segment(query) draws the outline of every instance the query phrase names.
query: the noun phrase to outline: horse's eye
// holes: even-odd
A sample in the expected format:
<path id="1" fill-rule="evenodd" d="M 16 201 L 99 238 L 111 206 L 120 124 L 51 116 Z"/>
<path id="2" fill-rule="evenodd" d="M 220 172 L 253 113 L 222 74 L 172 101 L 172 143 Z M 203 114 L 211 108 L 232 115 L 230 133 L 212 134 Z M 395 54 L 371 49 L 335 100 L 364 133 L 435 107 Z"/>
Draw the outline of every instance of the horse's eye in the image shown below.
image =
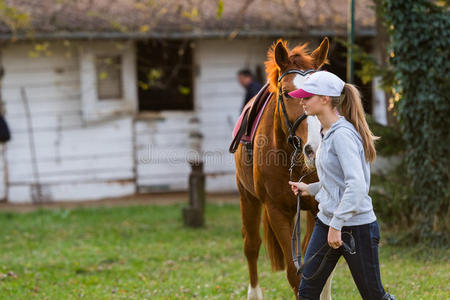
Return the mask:
<path id="1" fill-rule="evenodd" d="M 283 94 L 285 97 L 286 98 L 292 98 L 288 93 L 287 91 L 284 91 Z"/>

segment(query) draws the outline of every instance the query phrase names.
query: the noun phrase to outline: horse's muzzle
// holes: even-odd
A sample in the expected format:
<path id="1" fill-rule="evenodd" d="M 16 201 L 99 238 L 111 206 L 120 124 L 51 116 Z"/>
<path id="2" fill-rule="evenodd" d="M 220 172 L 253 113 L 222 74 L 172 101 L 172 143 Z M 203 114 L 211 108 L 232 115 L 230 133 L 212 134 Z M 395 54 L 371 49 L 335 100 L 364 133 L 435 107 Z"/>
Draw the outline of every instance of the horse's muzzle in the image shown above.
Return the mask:
<path id="1" fill-rule="evenodd" d="M 315 153 L 311 145 L 307 144 L 308 145 L 305 145 L 304 149 L 304 153 L 306 156 L 310 161 L 314 161 L 315 157 Z"/>

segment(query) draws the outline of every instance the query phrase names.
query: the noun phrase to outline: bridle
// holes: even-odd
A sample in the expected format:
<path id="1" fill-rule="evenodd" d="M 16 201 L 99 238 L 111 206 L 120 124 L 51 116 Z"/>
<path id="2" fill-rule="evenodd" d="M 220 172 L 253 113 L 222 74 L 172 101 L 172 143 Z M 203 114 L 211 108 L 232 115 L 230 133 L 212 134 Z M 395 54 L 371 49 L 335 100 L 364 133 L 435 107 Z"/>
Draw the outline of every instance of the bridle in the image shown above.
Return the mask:
<path id="1" fill-rule="evenodd" d="M 282 90 L 280 82 L 286 75 L 293 74 L 298 74 L 304 76 L 316 72 L 316 70 L 312 69 L 305 70 L 300 70 L 292 69 L 294 70 L 289 70 L 283 73 L 278 79 L 279 88 L 278 89 L 278 101 L 281 106 L 281 111 L 284 117 L 285 122 L 288 130 L 288 136 L 287 140 L 288 144 L 293 147 L 294 151 L 291 157 L 291 164 L 289 170 L 290 176 L 290 181 L 292 181 L 293 170 L 296 164 L 297 158 L 299 154 L 302 150 L 303 143 L 301 138 L 296 135 L 295 132 L 298 127 L 308 116 L 304 113 L 297 118 L 292 124 L 288 117 L 287 111 L 282 94 Z"/>
<path id="2" fill-rule="evenodd" d="M 289 74 L 300 74 L 302 77 L 317 71 L 313 69 L 304 70 L 294 70 L 285 71 L 278 79 L 279 86 L 278 93 L 278 98 L 288 131 L 288 137 L 287 142 L 293 147 L 294 151 L 291 157 L 291 164 L 289 170 L 289 180 L 293 182 L 293 170 L 296 164 L 297 158 L 302 149 L 302 139 L 296 135 L 295 132 L 298 127 L 308 116 L 304 113 L 297 118 L 294 123 L 291 123 L 288 117 L 287 111 L 282 94 L 281 84 L 280 83 L 283 77 Z M 302 265 L 301 260 L 301 231 L 300 227 L 301 197 L 301 191 L 297 195 L 297 208 L 296 221 L 292 235 L 291 244 L 292 256 L 294 264 L 297 270 L 297 275 L 301 274 L 304 279 L 310 280 L 318 276 L 325 266 L 325 263 L 333 248 L 329 248 L 317 270 L 312 276 L 306 277 L 302 274 L 305 266 L 311 262 L 321 251 L 330 246 L 326 243 L 306 261 Z M 342 244 L 345 250 L 351 254 L 355 254 L 355 242 L 351 233 L 342 231 L 342 235 L 347 233 L 350 237 L 350 246 L 342 241 Z M 312 171 L 302 176 L 299 181 L 300 182 L 306 177 L 313 174 L 316 171 Z"/>
<path id="3" fill-rule="evenodd" d="M 305 71 L 301 70 L 297 70 L 293 69 L 294 70 L 289 70 L 283 73 L 278 79 L 279 88 L 278 93 L 278 101 L 281 106 L 281 110 L 283 114 L 287 129 L 288 129 L 288 143 L 295 149 L 302 149 L 302 142 L 301 138 L 295 135 L 295 132 L 298 127 L 308 116 L 304 113 L 297 118 L 293 124 L 291 122 L 288 117 L 287 111 L 282 94 L 281 84 L 280 83 L 283 78 L 287 75 L 292 74 L 298 74 L 302 76 L 305 76 L 314 72 L 317 71 L 313 69 L 309 69 Z"/>

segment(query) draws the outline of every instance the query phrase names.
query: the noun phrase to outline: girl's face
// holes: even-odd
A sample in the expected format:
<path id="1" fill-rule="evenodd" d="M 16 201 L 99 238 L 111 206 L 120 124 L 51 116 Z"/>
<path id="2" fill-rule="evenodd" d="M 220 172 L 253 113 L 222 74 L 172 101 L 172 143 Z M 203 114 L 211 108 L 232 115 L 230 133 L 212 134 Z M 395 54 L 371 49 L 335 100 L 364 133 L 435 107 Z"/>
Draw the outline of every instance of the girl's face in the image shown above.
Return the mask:
<path id="1" fill-rule="evenodd" d="M 303 109 L 306 115 L 317 115 L 322 113 L 323 111 L 328 105 L 328 101 L 326 101 L 325 97 L 317 95 L 307 98 L 302 98 L 301 102 L 300 103 L 303 107 Z"/>

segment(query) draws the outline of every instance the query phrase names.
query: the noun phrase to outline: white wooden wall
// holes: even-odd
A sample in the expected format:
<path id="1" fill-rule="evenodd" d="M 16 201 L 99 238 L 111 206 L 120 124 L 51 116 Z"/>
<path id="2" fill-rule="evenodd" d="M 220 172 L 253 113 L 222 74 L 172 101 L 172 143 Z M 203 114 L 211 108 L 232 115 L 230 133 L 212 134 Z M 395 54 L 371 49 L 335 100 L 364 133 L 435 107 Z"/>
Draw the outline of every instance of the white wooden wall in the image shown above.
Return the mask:
<path id="1" fill-rule="evenodd" d="M 195 83 L 196 112 L 200 121 L 200 128 L 204 138 L 202 148 L 205 154 L 205 171 L 207 175 L 207 191 L 236 191 L 235 176 L 235 169 L 233 155 L 228 152 L 228 148 L 231 142 L 231 137 L 234 125 L 239 115 L 245 92 L 237 80 L 237 73 L 240 69 L 249 68 L 254 71 L 256 65 L 261 65 L 264 73 L 264 62 L 266 58 L 266 52 L 272 41 L 268 40 L 202 40 L 197 42 L 195 52 L 195 60 L 199 68 Z"/>
<path id="2" fill-rule="evenodd" d="M 2 48 L 2 61 L 5 71 L 2 89 L 3 100 L 6 104 L 6 117 L 12 132 L 12 140 L 8 143 L 6 152 L 9 176 L 8 201 L 13 202 L 31 202 L 32 186 L 37 180 L 33 175 L 30 143 L 30 139 L 21 91 L 24 89 L 30 105 L 32 126 L 34 134 L 38 173 L 38 179 L 45 201 L 88 200 L 134 193 L 133 169 L 132 116 L 127 116 L 108 121 L 88 124 L 82 118 L 79 59 L 78 48 L 58 43 L 51 44 L 48 48 L 51 53 L 42 53 L 36 58 L 30 56 L 30 52 L 35 50 L 33 43 L 14 43 Z"/>
<path id="3" fill-rule="evenodd" d="M 138 118 L 135 123 L 136 155 L 137 184 L 139 193 L 152 192 L 175 191 L 186 191 L 188 188 L 188 178 L 190 171 L 190 167 L 188 161 L 189 153 L 192 149 L 190 135 L 196 131 L 197 125 L 193 112 L 173 111 L 164 111 L 160 112 L 148 113 Z"/>

